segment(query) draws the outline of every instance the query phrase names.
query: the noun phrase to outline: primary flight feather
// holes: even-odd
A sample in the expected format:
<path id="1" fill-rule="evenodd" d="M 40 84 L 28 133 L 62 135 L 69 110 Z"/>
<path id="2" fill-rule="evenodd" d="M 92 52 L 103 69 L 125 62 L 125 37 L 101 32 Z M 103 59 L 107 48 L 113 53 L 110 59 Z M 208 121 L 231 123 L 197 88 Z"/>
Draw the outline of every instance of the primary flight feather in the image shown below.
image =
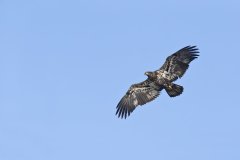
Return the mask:
<path id="1" fill-rule="evenodd" d="M 165 62 L 161 68 L 153 72 L 145 72 L 145 75 L 149 77 L 144 81 L 140 83 L 134 84 L 129 88 L 127 92 L 123 97 L 118 104 L 116 108 L 117 108 L 116 115 L 121 118 L 126 118 L 133 112 L 136 107 L 140 105 L 140 106 L 145 104 L 153 100 L 159 96 L 161 90 L 165 89 L 167 93 L 170 97 L 174 97 L 180 95 L 183 91 L 183 87 L 174 83 L 173 82 L 182 77 L 188 68 L 191 61 L 197 58 L 199 52 L 197 46 L 188 46 L 181 49 L 168 57 Z"/>

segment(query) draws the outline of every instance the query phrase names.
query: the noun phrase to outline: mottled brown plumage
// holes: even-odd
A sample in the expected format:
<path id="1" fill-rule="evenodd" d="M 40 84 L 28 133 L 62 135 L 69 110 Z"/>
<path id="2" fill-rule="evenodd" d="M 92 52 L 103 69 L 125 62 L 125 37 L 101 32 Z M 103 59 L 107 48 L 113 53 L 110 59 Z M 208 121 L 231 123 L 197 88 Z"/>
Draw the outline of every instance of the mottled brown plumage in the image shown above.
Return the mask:
<path id="1" fill-rule="evenodd" d="M 194 46 L 188 46 L 181 49 L 167 58 L 165 62 L 161 68 L 153 72 L 145 72 L 145 75 L 149 77 L 144 81 L 140 83 L 132 85 L 122 99 L 121 99 L 116 108 L 117 108 L 116 115 L 121 118 L 126 118 L 133 112 L 136 107 L 140 105 L 140 106 L 145 104 L 153 100 L 159 96 L 161 90 L 165 89 L 167 93 L 170 97 L 174 97 L 180 95 L 183 91 L 183 87 L 179 85 L 171 83 L 182 77 L 188 68 L 191 61 L 195 59 L 200 55 L 196 54 L 199 53 L 198 49 Z"/>

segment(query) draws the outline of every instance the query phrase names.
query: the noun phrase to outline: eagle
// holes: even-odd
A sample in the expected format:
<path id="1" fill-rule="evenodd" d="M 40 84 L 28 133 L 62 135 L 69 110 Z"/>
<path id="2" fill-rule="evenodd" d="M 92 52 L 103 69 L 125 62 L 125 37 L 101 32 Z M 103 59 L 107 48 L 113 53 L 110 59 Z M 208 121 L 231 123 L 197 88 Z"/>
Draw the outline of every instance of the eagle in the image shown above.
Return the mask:
<path id="1" fill-rule="evenodd" d="M 181 78 L 189 67 L 190 62 L 197 58 L 198 58 L 199 49 L 195 46 L 186 46 L 173 54 L 167 57 L 164 64 L 158 70 L 151 72 L 152 71 L 145 72 L 147 79 L 143 82 L 131 85 L 127 92 L 122 98 L 118 104 L 116 108 L 117 109 L 116 114 L 119 118 L 127 118 L 134 111 L 136 107 L 141 106 L 155 99 L 159 96 L 161 91 L 164 89 L 170 97 L 175 97 L 180 95 L 183 91 L 183 86 L 173 83 L 175 81 L 179 78 Z"/>

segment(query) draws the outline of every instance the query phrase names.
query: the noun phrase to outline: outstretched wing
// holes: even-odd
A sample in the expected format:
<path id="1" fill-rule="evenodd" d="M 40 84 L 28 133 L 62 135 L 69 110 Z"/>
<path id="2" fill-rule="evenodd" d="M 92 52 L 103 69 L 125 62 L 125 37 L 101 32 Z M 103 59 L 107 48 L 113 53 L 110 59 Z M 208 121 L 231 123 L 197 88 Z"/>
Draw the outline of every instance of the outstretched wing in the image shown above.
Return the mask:
<path id="1" fill-rule="evenodd" d="M 160 92 L 157 86 L 153 87 L 153 82 L 146 80 L 144 82 L 132 85 L 122 99 L 121 99 L 116 108 L 117 108 L 116 115 L 118 115 L 118 117 L 125 118 L 131 114 L 137 106 L 146 104 L 146 103 L 151 101 L 155 99 L 155 98 L 159 96 Z"/>
<path id="2" fill-rule="evenodd" d="M 199 53 L 198 48 L 195 47 L 197 46 L 188 46 L 181 49 L 167 58 L 165 62 L 158 72 L 159 71 L 165 72 L 167 74 L 166 78 L 170 81 L 174 81 L 177 79 L 182 77 L 188 68 L 189 67 L 189 63 L 195 59 L 200 55 L 196 54 Z"/>

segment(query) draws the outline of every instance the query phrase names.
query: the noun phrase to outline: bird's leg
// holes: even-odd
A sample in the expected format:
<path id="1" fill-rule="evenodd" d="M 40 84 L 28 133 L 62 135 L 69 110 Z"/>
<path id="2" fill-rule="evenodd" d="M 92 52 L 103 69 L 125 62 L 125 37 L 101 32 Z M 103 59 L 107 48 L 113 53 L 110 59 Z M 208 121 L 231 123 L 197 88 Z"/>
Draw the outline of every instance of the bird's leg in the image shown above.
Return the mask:
<path id="1" fill-rule="evenodd" d="M 168 81 L 165 85 L 167 88 L 172 89 L 174 88 L 172 88 L 173 84 L 174 83 L 169 82 Z"/>

